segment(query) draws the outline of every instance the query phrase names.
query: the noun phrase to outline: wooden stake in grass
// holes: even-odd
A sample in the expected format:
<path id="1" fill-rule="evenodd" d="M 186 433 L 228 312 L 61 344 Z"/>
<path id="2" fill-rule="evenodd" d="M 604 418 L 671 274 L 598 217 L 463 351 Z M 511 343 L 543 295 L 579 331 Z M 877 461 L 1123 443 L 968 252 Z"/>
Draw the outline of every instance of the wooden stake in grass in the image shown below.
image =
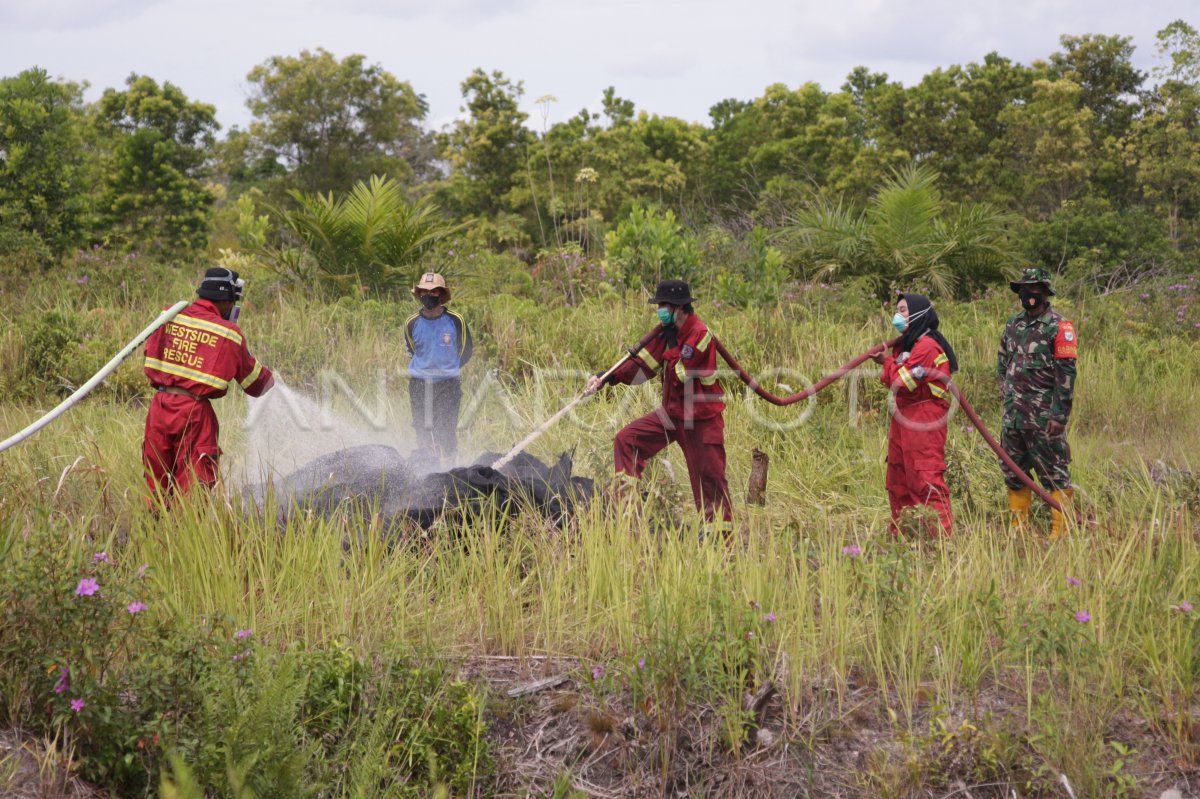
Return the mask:
<path id="1" fill-rule="evenodd" d="M 766 498 L 765 496 L 769 465 L 769 456 L 756 448 L 752 452 L 752 461 L 746 500 L 748 504 L 765 505 Z"/>

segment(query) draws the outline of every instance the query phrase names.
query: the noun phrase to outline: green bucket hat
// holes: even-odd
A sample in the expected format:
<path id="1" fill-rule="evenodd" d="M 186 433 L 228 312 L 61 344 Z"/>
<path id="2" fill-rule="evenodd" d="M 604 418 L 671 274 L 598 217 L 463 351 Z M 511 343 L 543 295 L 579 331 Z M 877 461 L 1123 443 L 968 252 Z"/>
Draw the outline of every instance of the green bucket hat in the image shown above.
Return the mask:
<path id="1" fill-rule="evenodd" d="M 1045 268 L 1037 267 L 1030 267 L 1023 270 L 1021 278 L 1010 282 L 1010 288 L 1015 293 L 1019 292 L 1021 286 L 1028 285 L 1044 285 L 1051 296 L 1056 294 L 1052 287 L 1050 273 Z"/>

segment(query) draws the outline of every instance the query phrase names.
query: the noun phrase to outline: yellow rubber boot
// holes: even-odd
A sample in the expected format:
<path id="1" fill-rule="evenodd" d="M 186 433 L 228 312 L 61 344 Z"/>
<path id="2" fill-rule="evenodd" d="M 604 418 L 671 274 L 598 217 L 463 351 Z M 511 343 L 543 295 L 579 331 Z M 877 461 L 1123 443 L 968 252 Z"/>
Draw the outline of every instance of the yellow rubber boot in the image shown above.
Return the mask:
<path id="1" fill-rule="evenodd" d="M 1008 502 L 1011 515 L 1011 528 L 1015 530 L 1025 528 L 1028 524 L 1031 507 L 1032 490 L 1025 486 L 1024 488 L 1008 490 Z"/>
<path id="2" fill-rule="evenodd" d="M 1068 532 L 1068 515 L 1072 514 L 1074 489 L 1059 489 L 1051 492 L 1052 498 L 1056 500 L 1063 509 L 1062 513 L 1051 508 L 1052 523 L 1051 532 L 1051 540 L 1063 537 Z"/>

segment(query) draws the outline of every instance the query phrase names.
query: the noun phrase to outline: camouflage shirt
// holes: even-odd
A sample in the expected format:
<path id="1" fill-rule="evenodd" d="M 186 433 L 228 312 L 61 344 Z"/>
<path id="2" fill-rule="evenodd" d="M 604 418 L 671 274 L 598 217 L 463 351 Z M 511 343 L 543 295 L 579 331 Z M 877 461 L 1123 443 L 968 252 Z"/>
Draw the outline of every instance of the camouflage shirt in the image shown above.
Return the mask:
<path id="1" fill-rule="evenodd" d="M 1004 410 L 1003 425 L 1008 428 L 1043 429 L 1049 421 L 1067 422 L 1071 410 L 1076 372 L 1077 340 L 1073 324 L 1048 307 L 1041 315 L 1032 318 L 1023 310 L 1009 319 L 1001 339 L 998 355 L 998 374 Z"/>

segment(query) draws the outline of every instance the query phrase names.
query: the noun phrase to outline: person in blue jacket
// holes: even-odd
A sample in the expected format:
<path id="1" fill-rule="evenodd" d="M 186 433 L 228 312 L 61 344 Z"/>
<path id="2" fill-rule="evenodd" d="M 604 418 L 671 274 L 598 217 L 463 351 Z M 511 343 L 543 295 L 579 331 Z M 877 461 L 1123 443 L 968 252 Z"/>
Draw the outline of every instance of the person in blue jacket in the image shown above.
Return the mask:
<path id="1" fill-rule="evenodd" d="M 405 321 L 405 342 L 412 359 L 408 367 L 410 404 L 418 449 L 431 453 L 439 461 L 453 465 L 457 450 L 457 427 L 462 395 L 460 380 L 461 368 L 471 359 L 473 347 L 471 334 L 464 317 L 446 307 L 451 295 L 441 274 L 427 271 L 412 290 L 413 296 L 423 307 Z"/>

